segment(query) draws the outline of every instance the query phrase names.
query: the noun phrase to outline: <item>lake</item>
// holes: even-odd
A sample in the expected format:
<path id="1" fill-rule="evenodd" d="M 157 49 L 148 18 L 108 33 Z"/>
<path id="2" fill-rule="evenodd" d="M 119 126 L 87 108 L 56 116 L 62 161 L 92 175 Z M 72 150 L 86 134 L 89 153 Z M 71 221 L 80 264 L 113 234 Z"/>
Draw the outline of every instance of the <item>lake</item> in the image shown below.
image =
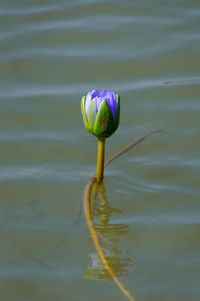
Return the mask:
<path id="1" fill-rule="evenodd" d="M 199 1 L 117 0 L 104 1 L 100 0 L 48 1 L 0 0 L 0 6 L 0 160 L 0 299 L 4 301 L 74 301 L 83 300 L 120 301 L 126 299 L 108 276 L 97 255 L 86 224 L 83 207 L 83 195 L 86 184 L 95 170 L 97 140 L 84 129 L 80 109 L 80 98 L 92 89 L 112 89 L 121 95 L 121 117 L 119 130 L 106 142 L 106 158 L 110 157 L 136 138 L 156 130 L 162 130 L 147 138 L 131 150 L 106 167 L 102 199 L 96 200 L 96 227 L 106 250 L 125 285 L 134 295 L 137 301 L 200 301 L 200 239 L 200 15 L 200 5 Z"/>

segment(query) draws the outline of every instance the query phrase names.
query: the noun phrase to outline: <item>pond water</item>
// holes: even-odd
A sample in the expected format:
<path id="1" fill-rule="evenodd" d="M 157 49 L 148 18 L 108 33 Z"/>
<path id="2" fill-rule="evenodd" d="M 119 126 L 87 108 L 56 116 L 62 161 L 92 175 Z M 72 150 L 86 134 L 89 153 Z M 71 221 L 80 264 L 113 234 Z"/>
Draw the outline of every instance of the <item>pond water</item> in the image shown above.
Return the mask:
<path id="1" fill-rule="evenodd" d="M 116 0 L 104 1 L 100 0 L 48 1 L 0 0 L 0 35 L 0 232 L 0 299 L 6 301 L 33 301 L 127 300 L 108 277 L 98 261 L 85 220 L 82 204 L 84 188 L 95 168 L 96 152 L 96 139 L 87 133 L 84 129 L 80 112 L 80 98 L 93 88 L 115 89 L 121 96 L 121 120 L 119 130 L 106 142 L 106 157 L 110 156 L 138 137 L 159 128 L 163 132 L 154 134 L 108 166 L 105 173 L 105 193 L 103 205 L 97 204 L 97 226 L 125 284 L 139 301 L 200 301 L 200 258 L 199 253 L 200 209 L 200 1 Z"/>

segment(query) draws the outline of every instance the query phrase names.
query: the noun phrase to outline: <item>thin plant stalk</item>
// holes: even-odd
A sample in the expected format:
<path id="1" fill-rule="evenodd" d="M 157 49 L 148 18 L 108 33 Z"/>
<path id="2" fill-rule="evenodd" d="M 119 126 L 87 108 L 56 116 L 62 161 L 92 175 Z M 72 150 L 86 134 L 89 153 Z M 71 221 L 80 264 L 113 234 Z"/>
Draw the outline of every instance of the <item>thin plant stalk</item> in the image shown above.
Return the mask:
<path id="1" fill-rule="evenodd" d="M 112 162 L 118 158 L 122 155 L 126 153 L 138 144 L 140 143 L 147 138 L 152 135 L 158 133 L 162 133 L 163 131 L 159 129 L 157 130 L 155 130 L 144 135 L 134 140 L 129 144 L 126 146 L 121 150 L 108 159 L 105 163 L 105 167 L 109 165 Z"/>
<path id="2" fill-rule="evenodd" d="M 104 168 L 105 152 L 105 138 L 98 138 L 97 154 L 97 158 L 96 173 L 96 178 L 98 182 L 102 182 L 103 181 L 104 173 Z"/>

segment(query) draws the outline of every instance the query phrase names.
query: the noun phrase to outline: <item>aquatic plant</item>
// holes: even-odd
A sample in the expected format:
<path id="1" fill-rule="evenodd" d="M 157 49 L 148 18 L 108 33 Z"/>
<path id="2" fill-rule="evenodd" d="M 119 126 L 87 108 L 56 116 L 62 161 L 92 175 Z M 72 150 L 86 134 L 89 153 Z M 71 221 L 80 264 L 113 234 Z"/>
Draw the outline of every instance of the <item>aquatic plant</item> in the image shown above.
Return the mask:
<path id="1" fill-rule="evenodd" d="M 111 136 L 117 129 L 119 125 L 120 115 L 120 96 L 113 91 L 107 90 L 102 90 L 101 92 L 98 90 L 89 91 L 87 95 L 81 98 L 81 110 L 84 124 L 86 129 L 91 133 L 98 138 L 98 149 L 97 158 L 96 177 L 100 183 L 103 179 L 104 171 L 105 143 L 105 139 Z"/>
<path id="2" fill-rule="evenodd" d="M 119 95 L 114 93 L 114 91 L 106 90 L 101 91 L 97 90 L 89 91 L 87 95 L 82 97 L 81 102 L 81 110 L 84 123 L 86 129 L 95 136 L 99 138 L 106 138 L 112 135 L 117 129 L 119 124 L 120 114 L 120 99 Z"/>
<path id="3" fill-rule="evenodd" d="M 161 130 L 157 130 L 143 136 L 142 136 L 135 140 L 113 156 L 104 163 L 105 157 L 105 139 L 111 136 L 117 129 L 119 125 L 120 113 L 120 97 L 112 91 L 104 90 L 101 92 L 98 90 L 93 90 L 81 98 L 81 110 L 84 124 L 86 129 L 91 133 L 98 138 L 97 162 L 96 167 L 96 175 L 90 179 L 85 189 L 84 200 L 84 206 L 86 221 L 98 255 L 107 273 L 124 295 L 130 301 L 135 301 L 135 299 L 130 291 L 125 286 L 119 278 L 119 271 L 113 268 L 109 257 L 102 245 L 101 240 L 98 234 L 98 227 L 95 227 L 93 223 L 94 213 L 91 198 L 92 192 L 96 191 L 99 195 L 102 190 L 104 172 L 104 168 L 120 156 L 128 151 L 149 136 L 160 131 Z M 105 196 L 103 198 L 105 201 Z"/>

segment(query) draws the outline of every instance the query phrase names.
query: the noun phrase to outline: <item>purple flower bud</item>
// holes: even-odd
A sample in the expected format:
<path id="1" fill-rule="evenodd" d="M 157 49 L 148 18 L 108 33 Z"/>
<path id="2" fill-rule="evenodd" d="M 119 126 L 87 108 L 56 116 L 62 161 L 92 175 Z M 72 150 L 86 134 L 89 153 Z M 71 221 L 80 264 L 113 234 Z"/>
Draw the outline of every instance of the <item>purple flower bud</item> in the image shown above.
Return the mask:
<path id="1" fill-rule="evenodd" d="M 82 97 L 81 102 L 81 107 L 84 123 L 87 130 L 93 134 L 98 137 L 108 137 L 114 133 L 117 128 L 119 124 L 120 106 L 120 100 L 119 95 L 115 94 L 114 91 L 106 90 L 98 91 L 100 90 L 93 90 L 88 92 L 87 96 Z"/>

